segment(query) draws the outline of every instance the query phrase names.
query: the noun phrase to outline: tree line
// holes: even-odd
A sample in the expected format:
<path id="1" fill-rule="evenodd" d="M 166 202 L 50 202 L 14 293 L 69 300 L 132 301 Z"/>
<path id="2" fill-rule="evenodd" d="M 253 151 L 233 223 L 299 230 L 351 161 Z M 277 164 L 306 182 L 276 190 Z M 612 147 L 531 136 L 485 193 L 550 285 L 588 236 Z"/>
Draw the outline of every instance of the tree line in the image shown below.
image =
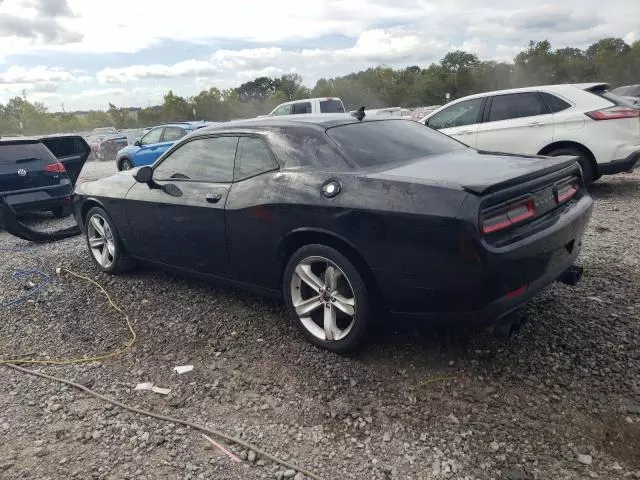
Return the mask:
<path id="1" fill-rule="evenodd" d="M 140 109 L 134 117 L 129 109 L 110 104 L 107 111 L 93 111 L 81 117 L 71 113 L 50 113 L 40 102 L 29 102 L 25 96 L 12 98 L 4 105 L 0 104 L 0 136 L 14 133 L 33 134 L 86 131 L 99 126 L 114 126 L 118 128 L 134 128 L 148 126 L 164 122 L 194 120 L 223 121 L 267 114 L 277 105 L 286 101 L 312 97 L 334 96 L 342 99 L 348 109 L 354 109 L 364 105 L 368 108 L 378 108 L 390 106 L 413 107 L 444 103 L 446 92 L 453 99 L 479 92 L 534 85 L 602 81 L 615 86 L 640 83 L 640 40 L 630 45 L 620 38 L 604 38 L 583 49 L 569 47 L 553 49 L 549 41 L 530 41 L 528 47 L 517 54 L 512 63 L 480 60 L 475 54 L 459 50 L 447 53 L 441 61 L 423 67 L 416 65 L 397 70 L 383 65 L 339 77 L 319 79 L 313 88 L 306 87 L 300 74 L 286 74 L 278 78 L 260 77 L 234 88 L 223 90 L 213 87 L 186 98 L 167 91 L 162 105 Z"/>

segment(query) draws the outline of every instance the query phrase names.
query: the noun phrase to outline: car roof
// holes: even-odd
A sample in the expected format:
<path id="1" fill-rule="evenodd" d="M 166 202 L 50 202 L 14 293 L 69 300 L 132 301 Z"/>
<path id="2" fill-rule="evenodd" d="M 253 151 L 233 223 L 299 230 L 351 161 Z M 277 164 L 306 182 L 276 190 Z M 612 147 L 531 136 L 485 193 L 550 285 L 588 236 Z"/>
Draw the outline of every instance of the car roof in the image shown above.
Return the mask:
<path id="1" fill-rule="evenodd" d="M 484 92 L 463 97 L 454 100 L 448 104 L 443 105 L 442 108 L 452 103 L 456 103 L 462 100 L 477 98 L 483 98 L 489 96 L 513 93 L 526 92 L 534 90 L 548 90 L 552 91 L 565 90 L 568 88 L 577 88 L 583 90 L 590 90 L 596 88 L 607 88 L 610 84 L 601 82 L 596 82 L 592 83 L 584 83 L 562 84 L 537 85 L 525 87 L 492 91 Z"/>
<path id="2" fill-rule="evenodd" d="M 366 122 L 383 121 L 407 121 L 406 118 L 398 117 L 377 117 L 367 118 L 365 109 L 365 118 L 361 121 L 349 114 L 302 114 L 286 116 L 266 117 L 256 118 L 226 122 L 205 127 L 197 130 L 197 135 L 205 135 L 209 133 L 228 130 L 262 130 L 271 128 L 304 127 L 316 128 L 324 130 L 333 127 L 350 124 Z"/>

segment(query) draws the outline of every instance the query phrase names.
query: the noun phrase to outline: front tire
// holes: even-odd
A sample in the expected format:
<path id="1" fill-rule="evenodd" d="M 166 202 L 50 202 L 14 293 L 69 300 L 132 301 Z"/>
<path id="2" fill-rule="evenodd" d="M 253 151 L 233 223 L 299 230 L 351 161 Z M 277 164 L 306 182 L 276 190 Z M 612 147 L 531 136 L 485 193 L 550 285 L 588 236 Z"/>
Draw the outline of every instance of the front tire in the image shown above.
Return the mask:
<path id="1" fill-rule="evenodd" d="M 127 158 L 125 158 L 120 161 L 118 166 L 120 171 L 129 170 L 133 168 L 133 166 L 132 161 Z"/>
<path id="2" fill-rule="evenodd" d="M 594 170 L 591 160 L 587 154 L 579 149 L 571 148 L 559 148 L 548 153 L 548 156 L 563 156 L 561 155 L 575 156 L 580 157 L 578 161 L 581 167 L 585 185 L 588 186 L 599 178 Z"/>
<path id="3" fill-rule="evenodd" d="M 354 350 L 361 342 L 368 328 L 370 322 L 368 293 L 363 278 L 351 261 L 336 249 L 323 245 L 313 244 L 301 248 L 293 254 L 285 270 L 283 290 L 287 307 L 295 324 L 309 342 L 321 348 L 338 353 L 342 353 Z"/>
<path id="4" fill-rule="evenodd" d="M 101 271 L 111 274 L 116 274 L 121 273 L 132 268 L 133 263 L 124 250 L 121 240 L 113 222 L 105 210 L 99 207 L 94 207 L 90 209 L 85 218 L 85 235 L 91 258 Z"/>

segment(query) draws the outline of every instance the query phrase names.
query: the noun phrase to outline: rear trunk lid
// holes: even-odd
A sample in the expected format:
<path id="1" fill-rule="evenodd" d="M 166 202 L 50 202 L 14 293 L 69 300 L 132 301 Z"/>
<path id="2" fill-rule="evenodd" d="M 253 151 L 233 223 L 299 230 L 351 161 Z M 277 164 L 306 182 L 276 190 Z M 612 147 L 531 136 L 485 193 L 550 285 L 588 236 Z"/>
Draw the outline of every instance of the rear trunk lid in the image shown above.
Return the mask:
<path id="1" fill-rule="evenodd" d="M 458 187 L 477 195 L 484 195 L 495 191 L 505 189 L 556 172 L 562 171 L 576 163 L 576 157 L 551 157 L 516 155 L 499 153 L 476 151 L 472 149 L 463 149 L 440 155 L 433 155 L 414 160 L 372 174 L 373 177 L 412 181 L 421 183 L 438 184 Z"/>
<path id="2" fill-rule="evenodd" d="M 14 140 L 4 141 L 0 140 L 0 193 L 32 188 L 52 186 L 60 183 L 60 176 L 47 174 L 44 170 L 45 166 L 56 162 L 56 158 L 39 140 Z"/>

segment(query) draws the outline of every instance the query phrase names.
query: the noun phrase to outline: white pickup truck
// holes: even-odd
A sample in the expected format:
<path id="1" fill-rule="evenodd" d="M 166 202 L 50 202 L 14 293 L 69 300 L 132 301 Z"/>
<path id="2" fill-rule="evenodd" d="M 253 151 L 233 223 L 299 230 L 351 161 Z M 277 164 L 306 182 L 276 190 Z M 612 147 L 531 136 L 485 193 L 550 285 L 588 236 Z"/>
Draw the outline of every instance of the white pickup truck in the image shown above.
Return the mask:
<path id="1" fill-rule="evenodd" d="M 302 114 L 314 114 L 337 113 L 345 113 L 345 108 L 340 98 L 332 97 L 324 97 L 322 98 L 314 98 L 291 101 L 279 105 L 271 112 L 267 116 L 269 117 L 276 116 Z"/>

